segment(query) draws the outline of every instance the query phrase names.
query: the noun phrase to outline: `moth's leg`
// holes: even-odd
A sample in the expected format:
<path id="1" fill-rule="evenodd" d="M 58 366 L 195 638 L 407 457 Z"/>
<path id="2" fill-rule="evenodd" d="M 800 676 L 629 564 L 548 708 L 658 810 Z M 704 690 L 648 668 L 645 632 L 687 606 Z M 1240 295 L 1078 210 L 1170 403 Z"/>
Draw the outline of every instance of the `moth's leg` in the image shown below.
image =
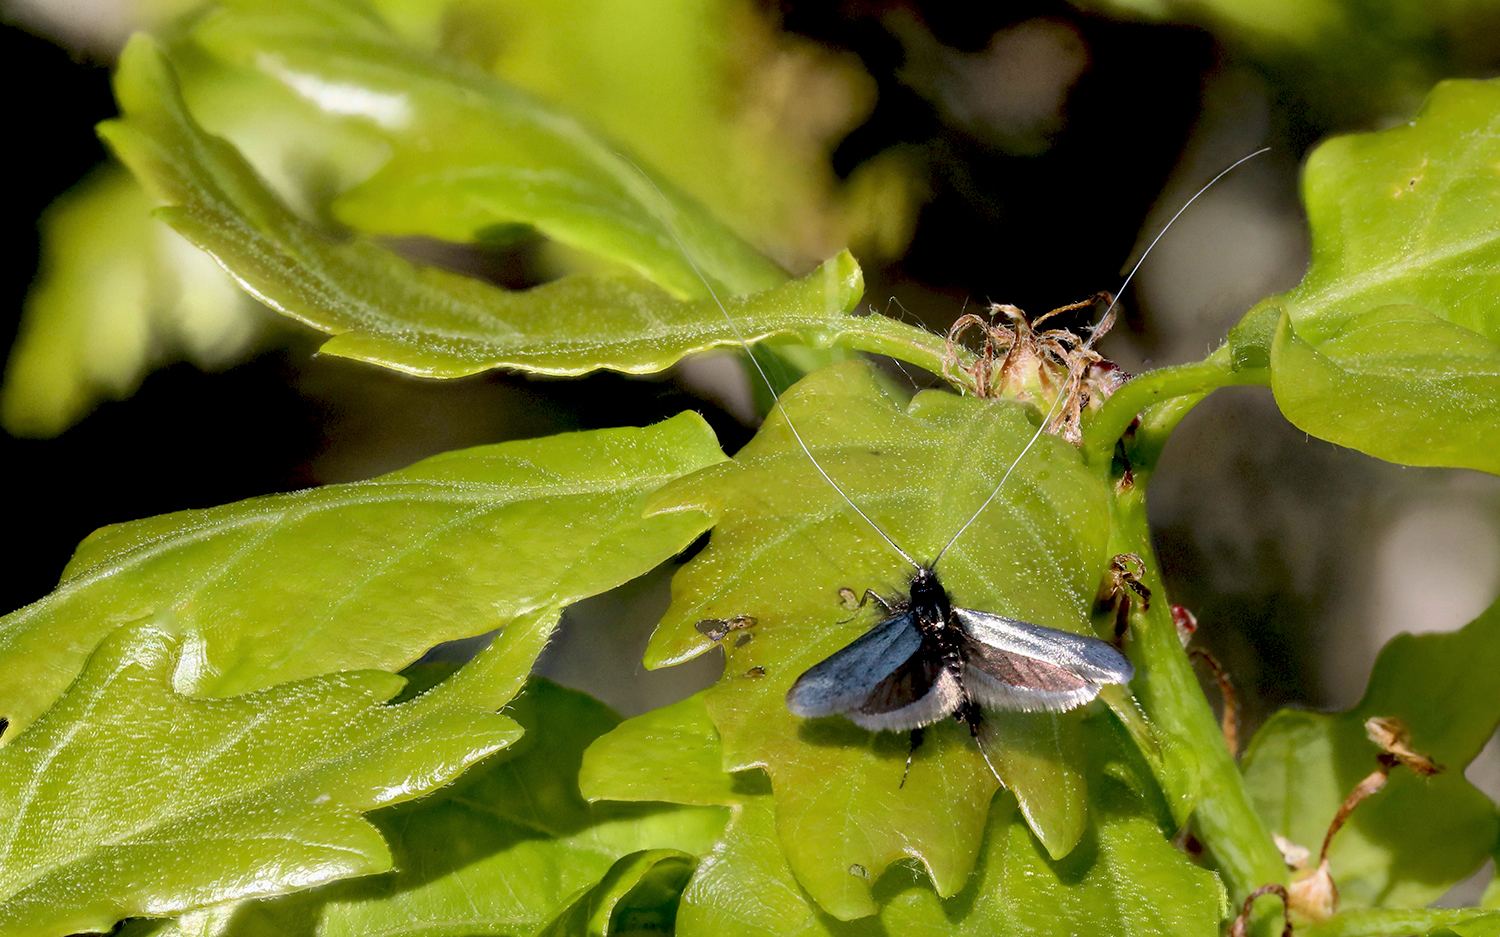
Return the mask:
<path id="1" fill-rule="evenodd" d="M 982 712 L 979 706 L 971 700 L 967 700 L 955 710 L 954 715 L 955 720 L 967 726 L 972 738 L 978 739 L 983 722 Z"/>
<path id="2" fill-rule="evenodd" d="M 983 722 L 982 711 L 978 705 L 971 700 L 967 700 L 954 712 L 954 718 L 968 727 L 974 742 L 983 760 L 998 783 L 1003 787 L 1004 782 L 994 765 L 984 744 L 981 734 Z"/>
<path id="3" fill-rule="evenodd" d="M 903 788 L 908 776 L 916 750 L 922 743 L 924 736 L 924 727 L 918 727 L 911 730 L 909 735 L 910 745 L 908 756 L 898 789 Z"/>
<path id="4" fill-rule="evenodd" d="M 871 599 L 878 603 L 885 610 L 888 615 L 895 614 L 895 607 L 877 593 L 867 588 L 856 604 L 854 590 L 847 587 L 839 588 L 840 599 L 846 608 L 851 607 L 854 614 L 843 622 L 852 621 Z"/>

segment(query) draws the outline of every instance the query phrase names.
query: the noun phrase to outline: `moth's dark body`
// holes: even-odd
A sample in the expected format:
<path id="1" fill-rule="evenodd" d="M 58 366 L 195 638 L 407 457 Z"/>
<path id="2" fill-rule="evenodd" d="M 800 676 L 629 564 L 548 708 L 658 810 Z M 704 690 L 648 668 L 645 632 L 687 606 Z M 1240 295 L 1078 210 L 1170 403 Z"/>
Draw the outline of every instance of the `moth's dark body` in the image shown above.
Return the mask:
<path id="1" fill-rule="evenodd" d="M 955 682 L 960 698 L 964 701 L 954 713 L 955 718 L 969 726 L 971 732 L 977 732 L 981 716 L 978 709 L 968 698 L 963 682 L 964 647 L 961 632 L 950 624 L 952 614 L 950 598 L 934 573 L 924 567 L 912 581 L 909 599 L 901 609 L 911 614 L 921 638 L 920 650 L 874 687 L 859 711 L 864 715 L 877 715 L 897 711 L 930 694 L 943 675 L 949 675 Z M 915 745 L 920 738 L 921 726 L 913 730 Z"/>
<path id="2" fill-rule="evenodd" d="M 1100 640 L 997 615 L 954 606 L 934 571 L 924 566 L 911 582 L 909 600 L 855 641 L 805 672 L 788 691 L 787 704 L 795 714 L 811 717 L 841 714 L 863 727 L 878 731 L 914 731 L 914 741 L 923 727 L 951 715 L 978 733 L 982 708 L 1016 711 L 1064 711 L 1088 703 L 1105 683 L 1125 683 L 1134 675 L 1130 662 L 1116 648 Z"/>

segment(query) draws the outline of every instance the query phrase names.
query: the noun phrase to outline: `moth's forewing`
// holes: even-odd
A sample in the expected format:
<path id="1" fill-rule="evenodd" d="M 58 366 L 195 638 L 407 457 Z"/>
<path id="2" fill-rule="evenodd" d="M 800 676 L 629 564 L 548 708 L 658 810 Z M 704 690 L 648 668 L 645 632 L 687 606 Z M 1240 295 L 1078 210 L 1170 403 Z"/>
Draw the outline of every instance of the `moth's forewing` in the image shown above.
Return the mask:
<path id="1" fill-rule="evenodd" d="M 1015 711 L 1067 711 L 1093 700 L 1102 685 L 1128 682 L 1133 676 L 1133 665 L 1119 650 L 1104 641 L 985 612 L 954 607 L 952 614 L 966 640 L 965 686 L 969 694 L 985 708 Z"/>
<path id="2" fill-rule="evenodd" d="M 940 658 L 925 645 L 911 611 L 883 621 L 854 641 L 806 671 L 789 689 L 786 702 L 791 712 L 804 718 L 840 714 L 866 729 L 890 731 L 913 728 L 939 720 L 957 708 L 960 695 L 957 679 L 942 667 Z"/>

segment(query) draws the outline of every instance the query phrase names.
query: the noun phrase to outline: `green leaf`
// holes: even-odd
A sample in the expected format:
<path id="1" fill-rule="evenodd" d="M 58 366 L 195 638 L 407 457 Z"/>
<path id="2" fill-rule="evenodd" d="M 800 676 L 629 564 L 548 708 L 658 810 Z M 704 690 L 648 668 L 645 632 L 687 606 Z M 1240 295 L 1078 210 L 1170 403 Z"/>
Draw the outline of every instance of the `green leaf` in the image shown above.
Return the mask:
<path id="1" fill-rule="evenodd" d="M 1300 937 L 1407 937 L 1414 934 L 1426 934 L 1435 937 L 1500 937 L 1500 914 L 1488 913 L 1472 908 L 1429 908 L 1425 909 L 1365 909 L 1343 912 L 1324 922 L 1310 925 L 1298 931 Z"/>
<path id="2" fill-rule="evenodd" d="M 1109 935 L 1197 935 L 1215 932 L 1224 911 L 1223 891 L 1212 873 L 1194 867 L 1141 811 L 1141 802 L 1126 788 L 1093 772 L 1096 808 L 1090 812 L 1091 828 L 1066 859 L 1052 859 L 1019 818 L 1013 798 L 1002 791 L 989 813 L 980 860 L 968 883 L 953 898 L 941 899 L 908 863 L 895 866 L 873 884 L 878 915 L 846 923 L 823 911 L 802 888 L 783 854 L 772 797 L 750 781 L 751 773 L 731 777 L 674 740 L 670 727 L 675 716 L 681 735 L 714 752 L 704 703 L 698 698 L 628 721 L 595 743 L 585 755 L 585 774 L 595 765 L 595 783 L 584 791 L 593 797 L 652 795 L 677 802 L 676 788 L 694 803 L 707 791 L 733 786 L 734 815 L 719 842 L 701 861 L 679 908 L 676 933 L 682 937 L 750 935 L 841 935 L 932 934 L 1023 935 L 1064 932 Z M 646 792 L 633 778 L 652 774 L 660 764 L 673 778 Z M 1094 765 L 1118 765 L 1115 755 L 1102 753 Z M 870 869 L 850 868 L 850 877 L 876 876 Z M 1107 749 L 1118 750 L 1121 730 L 1113 731 Z"/>
<path id="3" fill-rule="evenodd" d="M 786 710 L 784 696 L 797 675 L 862 634 L 879 616 L 873 608 L 857 616 L 838 601 L 839 588 L 899 594 L 912 571 L 835 493 L 788 432 L 787 414 L 820 462 L 882 530 L 916 558 L 930 559 L 979 507 L 1035 432 L 1036 413 L 1013 402 L 983 402 L 930 391 L 905 405 L 886 392 L 868 365 L 854 361 L 817 372 L 797 385 L 735 460 L 685 478 L 657 495 L 654 511 L 708 511 L 716 521 L 712 541 L 675 577 L 673 603 L 647 649 L 647 666 L 662 666 L 696 656 L 714 645 L 695 622 L 751 615 L 757 626 L 725 640 L 726 675 L 705 699 L 723 739 L 726 768 L 766 767 L 772 779 L 781 841 L 801 884 L 833 915 L 848 920 L 874 911 L 868 881 L 847 871 L 858 865 L 873 878 L 904 856 L 919 858 L 945 896 L 958 892 L 971 870 L 996 782 L 965 732 L 953 721 L 931 727 L 903 788 L 900 784 L 908 749 L 905 735 L 869 733 L 842 719 L 803 721 Z M 1021 461 L 1002 492 L 943 560 L 939 571 L 957 603 L 1068 630 L 1086 629 L 1104 563 L 1109 526 L 1106 486 L 1085 470 L 1075 448 L 1044 434 Z M 1065 856 L 1084 828 L 1081 714 L 1016 714 L 994 729 L 991 754 L 1049 851 Z"/>
<path id="4" fill-rule="evenodd" d="M 577 375 L 603 369 L 632 373 L 659 372 L 693 352 L 784 334 L 817 346 L 838 342 L 850 348 L 893 355 L 937 372 L 946 349 L 936 337 L 885 317 L 847 315 L 862 293 L 858 264 L 846 252 L 800 280 L 745 298 L 681 302 L 642 280 L 573 276 L 523 292 L 510 292 L 443 270 L 417 267 L 365 239 L 336 241 L 296 217 L 274 198 L 230 145 L 201 131 L 184 108 L 167 63 L 146 39 L 137 39 L 124 52 L 115 85 L 126 119 L 101 125 L 101 132 L 122 157 L 171 207 L 163 215 L 184 236 L 214 256 L 248 290 L 275 309 L 335 336 L 320 350 L 428 377 L 457 377 L 503 366 L 554 375 Z"/>
<path id="5" fill-rule="evenodd" d="M 515 694 L 557 622 L 557 608 L 515 620 L 489 649 L 443 684 L 409 702 L 383 706 L 405 682 L 395 675 L 370 670 L 318 677 L 220 701 L 188 698 L 174 690 L 174 678 L 192 663 L 187 642 L 150 624 L 123 627 L 103 641 L 75 682 L 52 708 L 0 751 L 0 930 L 18 937 L 106 929 L 127 915 L 161 916 L 227 900 L 281 894 L 320 883 L 390 869 L 392 859 L 378 832 L 358 814 L 414 798 L 448 782 L 474 761 L 516 739 L 517 723 L 491 712 Z"/>
<path id="6" fill-rule="evenodd" d="M 725 811 L 719 808 L 584 804 L 577 791 L 577 767 L 584 747 L 619 720 L 600 703 L 544 681 L 535 681 L 518 702 L 515 714 L 526 732 L 515 752 L 484 762 L 450 787 L 425 799 L 371 817 L 392 846 L 394 873 L 338 884 L 273 901 L 246 903 L 219 916 L 212 933 L 224 937 L 373 937 L 398 932 L 415 937 L 456 937 L 488 932 L 523 937 L 547 933 L 599 933 L 615 912 L 661 910 L 657 888 L 680 878 L 685 857 L 706 852 L 725 825 Z"/>
<path id="7" fill-rule="evenodd" d="M 438 642 L 481 634 L 533 609 L 569 603 L 633 579 L 685 548 L 708 525 L 703 514 L 642 519 L 644 500 L 663 483 L 723 458 L 710 429 L 697 414 L 686 413 L 652 427 L 574 433 L 447 453 L 373 480 L 266 497 L 103 528 L 83 542 L 54 593 L 0 620 L 0 712 L 18 729 L 36 717 L 77 674 L 89 652 L 108 632 L 124 623 L 150 618 L 185 637 L 188 653 L 174 681 L 180 691 L 196 695 L 230 695 L 312 675 L 347 669 L 401 669 Z"/>
<path id="8" fill-rule="evenodd" d="M 337 200 L 339 219 L 367 232 L 396 235 L 421 234 L 456 242 L 484 240 L 489 232 L 509 224 L 526 224 L 561 242 L 623 264 L 678 296 L 705 295 L 694 261 L 720 292 L 741 293 L 769 289 L 787 276 L 691 199 L 661 179 L 649 176 L 619 146 L 598 136 L 576 119 L 547 106 L 522 91 L 438 57 L 416 51 L 379 25 L 338 3 L 267 4 L 262 0 L 241 0 L 200 23 L 193 35 L 204 47 L 230 61 L 254 67 L 323 109 L 329 120 L 355 121 L 384 136 L 392 157 L 373 177 Z"/>
<path id="9" fill-rule="evenodd" d="M 1500 470 L 1500 314 L 1492 298 L 1500 287 L 1500 115 L 1500 82 L 1446 82 L 1436 87 L 1414 122 L 1383 132 L 1336 138 L 1320 146 L 1308 160 L 1303 186 L 1313 237 L 1313 264 L 1297 289 L 1270 300 L 1280 317 L 1269 355 L 1276 401 L 1290 421 L 1313 435 L 1399 463 Z"/>
<path id="10" fill-rule="evenodd" d="M 1490 855 L 1500 837 L 1500 810 L 1464 778 L 1463 771 L 1500 724 L 1500 699 L 1493 691 L 1493 676 L 1500 668 L 1500 606 L 1500 602 L 1454 634 L 1399 635 L 1381 650 L 1362 701 L 1348 712 L 1330 715 L 1283 710 L 1266 723 L 1253 739 L 1243 762 L 1245 779 L 1258 810 L 1273 831 L 1316 852 L 1340 803 L 1357 782 L 1375 770 L 1377 749 L 1365 736 L 1364 721 L 1371 717 L 1399 718 L 1410 730 L 1412 748 L 1430 755 L 1447 771 L 1426 780 L 1401 767 L 1394 770 L 1384 790 L 1360 804 L 1332 844 L 1328 859 L 1344 907 L 1413 907 L 1429 903 L 1472 872 Z"/>
<path id="11" fill-rule="evenodd" d="M 205 368 L 220 365 L 242 353 L 260 330 L 254 307 L 214 263 L 151 215 L 154 203 L 119 166 L 111 164 L 97 170 L 51 206 L 41 220 L 43 268 L 25 304 L 21 327 L 0 391 L 0 417 L 9 433 L 50 437 L 69 427 L 105 398 L 122 398 L 133 392 L 145 372 L 161 358 L 182 356 Z"/>
<path id="12" fill-rule="evenodd" d="M 680 896 L 695 868 L 696 860 L 687 854 L 672 850 L 645 850 L 622 858 L 613 865 L 599 884 L 577 899 L 542 932 L 542 937 L 603 937 L 607 934 L 672 933 Z"/>
<path id="13" fill-rule="evenodd" d="M 584 753 L 579 776 L 579 786 L 586 800 L 659 801 L 683 804 L 732 806 L 741 800 L 734 777 L 723 772 L 719 737 L 700 693 L 678 703 L 642 714 L 621 724 Z M 650 752 L 650 767 L 639 762 L 641 752 Z"/>

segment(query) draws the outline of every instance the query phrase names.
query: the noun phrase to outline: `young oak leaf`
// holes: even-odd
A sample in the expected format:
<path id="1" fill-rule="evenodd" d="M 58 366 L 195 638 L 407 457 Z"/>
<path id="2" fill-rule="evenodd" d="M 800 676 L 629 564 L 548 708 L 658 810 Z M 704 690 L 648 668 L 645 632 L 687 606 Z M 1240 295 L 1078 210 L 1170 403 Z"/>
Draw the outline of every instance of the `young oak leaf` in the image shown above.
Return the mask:
<path id="1" fill-rule="evenodd" d="M 772 797 L 756 779 L 757 771 L 731 776 L 718 767 L 718 739 L 701 694 L 679 704 L 629 720 L 591 746 L 585 756 L 581 787 L 589 798 L 733 804 L 733 816 L 722 837 L 700 861 L 678 908 L 675 933 L 684 937 L 808 937 L 904 934 L 1012 936 L 1063 931 L 1105 935 L 1188 935 L 1215 932 L 1224 910 L 1223 890 L 1213 874 L 1196 867 L 1167 841 L 1128 788 L 1098 773 L 1105 761 L 1111 774 L 1119 767 L 1107 757 L 1092 758 L 1091 778 L 1099 784 L 1088 831 L 1068 857 L 1055 860 L 1018 817 L 1014 799 L 1002 791 L 989 813 L 978 867 L 957 895 L 943 899 L 910 867 L 896 866 L 873 885 L 877 913 L 848 923 L 831 917 L 800 885 L 782 851 Z M 1121 730 L 1113 729 L 1104 748 L 1132 757 Z M 849 869 L 850 876 L 868 874 L 868 870 Z"/>
<path id="2" fill-rule="evenodd" d="M 725 810 L 715 807 L 585 803 L 578 792 L 578 766 L 585 747 L 618 724 L 619 718 L 596 700 L 542 680 L 533 680 L 507 711 L 526 731 L 519 741 L 499 756 L 475 767 L 454 784 L 426 798 L 374 814 L 370 818 L 390 845 L 395 870 L 384 875 L 334 883 L 315 890 L 218 909 L 181 929 L 183 935 L 204 932 L 220 937 L 277 937 L 315 934 L 368 937 L 396 932 L 414 937 L 501 933 L 514 937 L 608 933 L 616 913 L 659 913 L 664 902 L 672 907 L 695 855 L 706 852 L 725 826 Z M 654 891 L 670 885 L 669 896 Z"/>
<path id="3" fill-rule="evenodd" d="M 848 315 L 862 293 L 862 275 L 847 251 L 802 278 L 744 297 L 681 301 L 643 279 L 573 275 L 526 291 L 510 291 L 444 270 L 419 267 L 365 238 L 335 239 L 301 220 L 272 195 L 239 153 L 228 142 L 205 133 L 188 112 L 167 59 L 145 37 L 137 37 L 124 50 L 114 84 L 125 118 L 100 125 L 100 133 L 150 190 L 170 205 L 159 214 L 187 239 L 213 256 L 245 289 L 276 310 L 332 336 L 319 350 L 426 377 L 452 378 L 503 367 L 562 377 L 601 371 L 657 373 L 695 352 L 783 335 L 813 345 L 837 344 L 903 358 L 937 371 L 944 346 L 926 332 L 885 317 Z"/>
<path id="4" fill-rule="evenodd" d="M 791 436 L 779 408 L 735 460 L 668 485 L 654 500 L 653 511 L 704 510 L 717 519 L 712 541 L 674 578 L 673 603 L 648 647 L 647 666 L 663 666 L 700 654 L 715 644 L 694 623 L 749 615 L 756 624 L 725 636 L 726 675 L 706 697 L 730 771 L 763 766 L 771 776 L 780 840 L 799 881 L 828 913 L 845 920 L 874 912 L 869 883 L 854 867 L 874 878 L 900 858 L 919 858 L 944 896 L 959 891 L 973 866 L 996 781 L 965 732 L 950 720 L 930 728 L 903 787 L 906 735 L 868 733 L 839 718 L 803 721 L 786 710 L 785 694 L 799 673 L 861 635 L 880 615 L 876 608 L 857 614 L 837 600 L 841 587 L 898 596 L 912 570 L 838 497 Z M 983 502 L 1035 431 L 1034 417 L 1016 403 L 989 403 L 938 393 L 921 394 L 907 406 L 883 389 L 868 365 L 853 362 L 815 372 L 780 401 L 820 463 L 880 527 L 917 559 L 931 558 Z M 945 584 L 958 604 L 1070 631 L 1086 629 L 1110 530 L 1105 486 L 1085 470 L 1076 450 L 1046 434 L 1032 447 L 992 504 L 938 565 Z M 1085 825 L 1081 714 L 1017 713 L 991 717 L 990 756 L 1052 855 L 1065 855 L 1081 838 Z"/>
<path id="5" fill-rule="evenodd" d="M 1500 124 L 1500 81 L 1447 81 L 1436 86 L 1415 120 L 1391 130 L 1333 138 L 1311 154 L 1304 175 L 1304 196 L 1313 238 L 1312 263 L 1300 286 L 1253 309 L 1236 335 L 1236 360 L 1269 363 L 1276 401 L 1289 421 L 1319 437 L 1403 464 L 1500 469 L 1500 314 L 1492 298 L 1500 288 Z"/>
<path id="6" fill-rule="evenodd" d="M 1328 857 L 1343 908 L 1397 908 L 1427 905 L 1480 866 L 1500 839 L 1500 810 L 1464 777 L 1463 771 L 1500 724 L 1500 699 L 1493 691 L 1493 674 L 1500 670 L 1500 605 L 1499 601 L 1462 629 L 1450 634 L 1398 635 L 1380 651 L 1363 699 L 1352 710 L 1332 715 L 1283 710 L 1266 723 L 1253 739 L 1243 762 L 1245 781 L 1258 810 L 1270 829 L 1292 842 L 1317 851 L 1342 801 L 1354 786 L 1374 770 L 1379 750 L 1366 737 L 1365 721 L 1371 717 L 1396 718 L 1410 731 L 1411 746 L 1445 767 L 1445 772 L 1426 779 L 1404 768 L 1394 768 L 1383 790 L 1360 803 L 1332 842 Z"/>
<path id="7" fill-rule="evenodd" d="M 230 900 L 279 894 L 391 867 L 390 853 L 378 831 L 359 814 L 420 796 L 447 783 L 477 759 L 514 741 L 521 733 L 515 722 L 492 711 L 516 693 L 556 623 L 559 611 L 551 608 L 513 621 L 486 651 L 444 683 L 409 701 L 386 705 L 405 683 L 398 675 L 375 671 L 346 672 L 294 682 L 223 700 L 180 696 L 172 684 L 184 661 L 183 639 L 147 623 L 124 627 L 107 636 L 57 703 L 0 752 L 0 931 L 18 937 L 107 929 L 126 916 L 159 917 Z"/>
<path id="8" fill-rule="evenodd" d="M 642 519 L 644 500 L 665 482 L 723 458 L 711 428 L 691 412 L 652 426 L 570 433 L 449 452 L 375 479 L 257 498 L 203 510 L 185 511 L 104 528 L 83 541 L 54 593 L 0 620 L 0 711 L 17 730 L 43 711 L 76 674 L 95 643 L 116 626 L 153 615 L 188 637 L 175 685 L 193 695 L 230 695 L 316 674 L 359 668 L 401 669 L 437 643 L 487 632 L 517 615 L 602 592 L 637 577 L 684 548 L 708 525 L 703 515 Z"/>

